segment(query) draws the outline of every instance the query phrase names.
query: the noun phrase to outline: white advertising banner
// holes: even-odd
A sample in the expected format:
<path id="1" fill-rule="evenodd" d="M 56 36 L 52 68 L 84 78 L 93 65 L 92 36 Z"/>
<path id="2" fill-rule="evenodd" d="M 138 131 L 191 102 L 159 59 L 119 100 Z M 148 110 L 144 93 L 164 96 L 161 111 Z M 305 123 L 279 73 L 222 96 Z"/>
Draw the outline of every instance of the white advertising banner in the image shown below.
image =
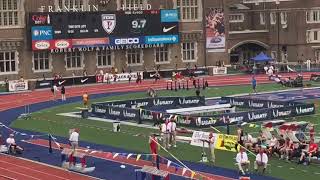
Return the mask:
<path id="1" fill-rule="evenodd" d="M 213 74 L 216 75 L 220 75 L 227 74 L 227 67 L 222 67 L 214 66 L 213 69 Z"/>
<path id="2" fill-rule="evenodd" d="M 116 78 L 116 82 L 123 81 L 129 81 L 129 77 L 131 76 L 131 81 L 136 81 L 137 79 L 137 73 L 127 73 L 111 74 L 107 73 L 104 75 L 104 79 L 103 82 L 107 82 L 109 78 L 110 83 L 111 82 L 115 82 L 114 81 Z M 142 80 L 143 78 L 143 72 L 140 72 L 141 78 Z"/>
<path id="3" fill-rule="evenodd" d="M 11 92 L 20 91 L 24 91 L 28 90 L 28 81 L 9 81 L 9 91 Z"/>
<path id="4" fill-rule="evenodd" d="M 191 143 L 190 143 L 191 145 L 196 146 L 203 147 L 203 146 L 207 148 L 209 147 L 209 144 L 206 142 L 205 141 L 203 145 L 203 140 L 205 140 L 209 141 L 209 136 L 210 132 L 196 131 L 194 131 L 192 137 Z M 214 142 L 216 143 L 216 140 L 218 136 L 216 133 L 213 133 L 213 136 L 215 140 Z"/>

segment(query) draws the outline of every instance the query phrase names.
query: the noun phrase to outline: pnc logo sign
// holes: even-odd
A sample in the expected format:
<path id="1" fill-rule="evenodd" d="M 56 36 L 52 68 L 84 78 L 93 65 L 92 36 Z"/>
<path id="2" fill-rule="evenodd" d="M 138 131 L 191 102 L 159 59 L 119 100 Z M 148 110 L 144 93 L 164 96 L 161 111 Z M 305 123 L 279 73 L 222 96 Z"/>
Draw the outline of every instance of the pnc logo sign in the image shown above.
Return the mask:
<path id="1" fill-rule="evenodd" d="M 119 39 L 115 39 L 115 41 L 114 41 L 116 45 L 127 45 L 136 44 L 140 44 L 140 39 L 138 38 L 123 38 Z"/>
<path id="2" fill-rule="evenodd" d="M 52 35 L 52 31 L 50 30 L 35 30 L 33 33 L 34 36 L 51 36 Z"/>
<path id="3" fill-rule="evenodd" d="M 36 27 L 32 27 L 32 40 L 51 40 L 53 38 L 53 34 L 52 27 L 50 26 L 34 26 Z"/>

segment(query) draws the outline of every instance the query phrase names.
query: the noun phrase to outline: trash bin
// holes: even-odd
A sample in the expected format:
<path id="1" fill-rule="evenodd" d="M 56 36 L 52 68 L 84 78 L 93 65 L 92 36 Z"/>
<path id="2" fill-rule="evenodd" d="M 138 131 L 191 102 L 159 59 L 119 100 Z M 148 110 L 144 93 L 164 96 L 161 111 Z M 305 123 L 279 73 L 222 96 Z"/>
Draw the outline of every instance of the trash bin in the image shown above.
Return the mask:
<path id="1" fill-rule="evenodd" d="M 120 122 L 116 121 L 118 122 L 113 122 L 113 132 L 120 132 Z"/>
<path id="2" fill-rule="evenodd" d="M 89 114 L 88 109 L 84 110 L 82 110 L 81 113 L 81 117 L 84 119 L 88 118 Z"/>

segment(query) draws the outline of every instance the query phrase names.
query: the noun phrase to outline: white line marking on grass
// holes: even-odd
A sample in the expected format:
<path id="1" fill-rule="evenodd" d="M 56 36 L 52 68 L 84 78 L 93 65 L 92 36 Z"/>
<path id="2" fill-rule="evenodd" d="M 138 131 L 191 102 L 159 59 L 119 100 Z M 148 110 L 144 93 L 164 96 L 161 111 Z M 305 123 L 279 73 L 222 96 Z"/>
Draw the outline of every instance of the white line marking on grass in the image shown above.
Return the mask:
<path id="1" fill-rule="evenodd" d="M 257 93 L 256 95 L 271 94 L 277 93 L 277 94 L 282 92 L 286 92 L 295 91 L 301 90 L 301 88 L 295 88 L 291 89 L 280 90 L 272 91 L 265 91 Z M 238 94 L 227 96 L 230 97 L 246 96 L 250 95 L 250 93 L 241 93 L 243 94 Z M 310 88 L 305 88 L 302 90 L 307 90 L 320 89 L 319 87 L 314 87 Z M 206 98 L 206 100 L 212 100 L 222 98 L 220 97 L 209 97 L 211 98 Z"/>
<path id="2" fill-rule="evenodd" d="M 294 170 L 296 168 L 292 168 L 291 166 L 290 170 Z"/>
<path id="3" fill-rule="evenodd" d="M 131 122 L 127 122 L 121 121 L 121 124 L 131 126 L 146 128 L 153 129 L 157 129 L 158 131 L 158 127 L 155 127 L 151 125 L 145 124 L 139 124 Z M 86 119 L 98 121 L 107 122 L 112 123 L 117 122 L 119 121 L 107 119 L 94 117 L 90 117 Z M 63 116 L 64 116 L 76 118 L 81 118 L 81 115 L 78 115 L 74 114 L 78 112 L 76 112 L 72 112 L 68 113 L 61 113 L 56 115 Z"/>

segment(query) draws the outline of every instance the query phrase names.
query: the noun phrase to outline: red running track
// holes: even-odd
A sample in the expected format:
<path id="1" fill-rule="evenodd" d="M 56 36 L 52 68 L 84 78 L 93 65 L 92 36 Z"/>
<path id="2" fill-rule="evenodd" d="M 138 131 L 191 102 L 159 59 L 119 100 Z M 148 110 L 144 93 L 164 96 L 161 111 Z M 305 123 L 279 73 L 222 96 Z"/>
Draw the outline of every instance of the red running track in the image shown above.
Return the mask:
<path id="1" fill-rule="evenodd" d="M 88 154 L 88 156 L 118 163 L 123 164 L 139 167 L 141 167 L 141 168 L 146 165 L 148 166 L 152 166 L 152 165 L 151 161 L 139 160 L 137 162 L 136 158 L 131 158 L 127 159 L 127 157 L 119 156 L 113 158 L 113 154 L 110 152 L 105 152 L 99 151 L 91 150 Z M 182 170 L 180 167 L 177 172 L 174 167 L 170 166 L 168 169 L 167 164 L 160 164 L 160 169 L 166 171 L 167 171 L 171 174 L 184 177 L 188 179 L 190 178 L 191 180 L 191 173 L 190 171 L 186 171 L 184 175 L 182 175 Z M 192 178 L 195 179 L 200 179 L 200 174 L 201 174 L 203 178 L 201 179 L 206 180 L 236 180 L 231 178 L 202 172 L 196 172 L 196 175 Z M 34 140 L 24 141 L 26 142 L 35 145 L 37 145 L 48 148 L 48 141 L 43 139 L 32 139 Z M 52 148 L 59 150 L 59 148 L 56 144 L 52 144 Z M 60 146 L 70 148 L 70 146 L 65 144 L 60 144 Z M 85 151 L 87 149 L 83 148 L 80 148 L 80 152 L 81 150 Z"/>
<path id="2" fill-rule="evenodd" d="M 95 179 L 88 176 L 86 176 L 68 171 L 60 168 L 49 166 L 31 161 L 5 155 L 0 155 L 0 180 L 4 179 L 7 180 L 91 180 Z"/>
<path id="3" fill-rule="evenodd" d="M 151 86 L 155 89 L 165 89 L 167 85 L 166 81 L 162 80 L 155 84 L 149 80 L 147 81 L 143 81 L 143 83 L 138 85 L 134 83 L 128 84 L 129 83 L 115 84 L 100 84 L 85 86 L 68 87 L 66 91 L 66 95 L 68 99 L 68 97 L 81 96 L 84 92 L 88 92 L 90 96 L 90 94 L 98 94 L 110 92 L 129 92 L 142 91 L 146 90 Z M 52 94 L 50 90 L 37 90 L 35 91 L 16 94 L 2 95 L 0 99 L 0 111 L 8 110 L 9 109 L 26 105 L 31 104 L 48 101 L 52 99 Z M 216 86 L 239 85 L 251 84 L 251 75 L 231 75 L 229 76 L 213 76 L 205 77 L 209 84 L 209 86 Z M 256 78 L 258 84 L 267 83 L 271 83 L 266 75 L 257 75 Z M 311 73 L 304 73 L 304 78 L 309 79 Z M 294 77 L 296 74 L 283 74 L 283 76 L 290 76 Z"/>

